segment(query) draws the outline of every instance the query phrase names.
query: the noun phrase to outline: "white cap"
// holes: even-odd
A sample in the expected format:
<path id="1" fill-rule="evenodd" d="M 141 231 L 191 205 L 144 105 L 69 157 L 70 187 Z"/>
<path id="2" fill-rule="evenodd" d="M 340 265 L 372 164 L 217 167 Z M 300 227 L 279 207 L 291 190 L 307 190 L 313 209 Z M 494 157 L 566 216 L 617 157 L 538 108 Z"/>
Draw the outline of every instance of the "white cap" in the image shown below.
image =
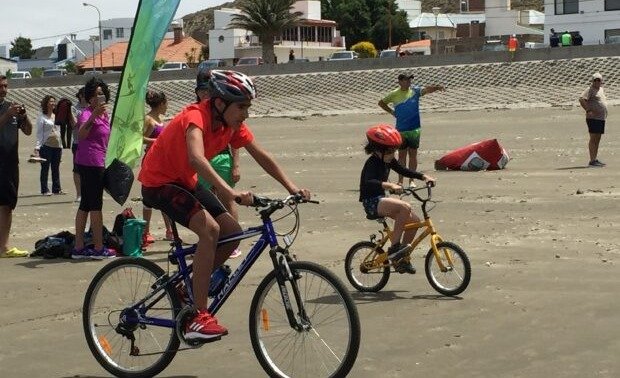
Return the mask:
<path id="1" fill-rule="evenodd" d="M 602 80 L 602 75 L 599 73 L 597 72 L 592 75 L 592 81 L 596 80 L 597 79 Z"/>

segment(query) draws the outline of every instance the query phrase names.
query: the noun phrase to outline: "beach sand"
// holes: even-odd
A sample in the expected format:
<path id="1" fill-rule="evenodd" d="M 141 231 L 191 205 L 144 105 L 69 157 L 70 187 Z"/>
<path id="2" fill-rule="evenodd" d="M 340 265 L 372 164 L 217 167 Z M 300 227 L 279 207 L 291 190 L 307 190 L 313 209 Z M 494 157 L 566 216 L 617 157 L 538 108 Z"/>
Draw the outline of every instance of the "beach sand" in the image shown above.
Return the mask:
<path id="1" fill-rule="evenodd" d="M 321 204 L 301 206 L 301 231 L 293 248 L 299 259 L 319 262 L 334 271 L 352 291 L 362 322 L 362 344 L 351 377 L 620 377 L 620 340 L 620 303 L 615 288 L 620 287 L 619 204 L 620 192 L 620 139 L 614 115 L 620 108 L 612 107 L 599 155 L 607 168 L 587 168 L 587 132 L 582 111 L 575 107 L 558 108 L 424 113 L 419 169 L 438 178 L 433 197 L 440 202 L 430 214 L 441 236 L 462 246 L 472 262 L 472 281 L 460 298 L 444 298 L 430 287 L 423 272 L 423 258 L 429 246 L 415 250 L 416 275 L 392 275 L 386 287 L 378 294 L 358 294 L 345 279 L 343 259 L 350 246 L 377 231 L 378 224 L 365 219 L 358 197 L 359 173 L 365 159 L 362 147 L 365 129 L 375 123 L 392 121 L 388 115 L 359 115 L 253 119 L 249 122 L 261 145 L 270 151 L 299 185 L 310 188 Z M 2 377 L 108 377 L 89 352 L 82 331 L 81 308 L 86 286 L 105 262 L 24 258 L 0 260 L 4 290 L 0 291 L 0 364 Z M 161 377 L 247 377 L 264 375 L 251 349 L 248 332 L 248 310 L 255 288 L 269 268 L 269 260 L 263 257 L 246 277 L 217 317 L 231 332 L 225 339 L 196 350 L 180 352 Z M 34 144 L 32 136 L 20 139 L 21 173 L 20 199 L 14 215 L 10 244 L 32 249 L 35 241 L 49 234 L 74 228 L 75 203 L 70 171 L 71 155 L 65 152 L 61 168 L 64 196 L 39 196 L 39 165 L 25 162 Z M 488 138 L 497 138 L 512 158 L 505 170 L 484 172 L 434 172 L 434 161 L 451 149 Z M 246 153 L 242 153 L 240 188 L 271 196 L 285 195 L 283 189 L 264 174 Z M 167 243 L 158 240 L 145 255 L 166 268 Z M 114 217 L 122 208 L 106 196 L 104 222 L 111 229 Z M 241 209 L 241 220 L 245 227 L 259 222 L 252 209 Z M 153 212 L 153 234 L 161 240 L 164 231 L 160 214 Z M 182 238 L 192 241 L 190 232 L 182 229 Z M 142 206 L 133 203 L 134 210 L 138 216 Z M 139 195 L 138 184 L 133 187 L 134 197 Z"/>

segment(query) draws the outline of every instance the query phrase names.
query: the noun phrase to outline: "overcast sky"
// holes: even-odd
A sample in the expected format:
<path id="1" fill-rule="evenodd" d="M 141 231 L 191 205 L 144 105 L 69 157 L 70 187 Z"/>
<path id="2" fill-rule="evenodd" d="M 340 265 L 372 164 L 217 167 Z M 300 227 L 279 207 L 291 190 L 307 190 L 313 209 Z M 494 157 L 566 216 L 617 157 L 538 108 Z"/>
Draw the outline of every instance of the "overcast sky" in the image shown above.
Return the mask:
<path id="1" fill-rule="evenodd" d="M 31 39 L 34 48 L 52 44 L 62 36 L 72 33 L 76 33 L 80 39 L 87 39 L 89 35 L 98 35 L 98 18 L 97 11 L 92 7 L 82 6 L 83 0 L 2 0 L 0 7 L 0 45 L 8 44 L 20 36 Z M 92 0 L 87 2 L 99 8 L 102 21 L 113 18 L 134 17 L 139 0 Z M 175 18 L 180 18 L 188 14 L 224 3 L 227 0 L 181 0 Z"/>

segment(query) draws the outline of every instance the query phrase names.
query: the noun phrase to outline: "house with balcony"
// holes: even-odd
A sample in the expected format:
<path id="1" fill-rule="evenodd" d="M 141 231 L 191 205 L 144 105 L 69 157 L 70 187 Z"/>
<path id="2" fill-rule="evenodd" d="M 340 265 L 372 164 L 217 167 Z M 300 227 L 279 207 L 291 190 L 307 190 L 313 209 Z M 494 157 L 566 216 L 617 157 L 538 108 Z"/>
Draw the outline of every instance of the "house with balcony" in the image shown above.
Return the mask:
<path id="1" fill-rule="evenodd" d="M 321 8 L 320 1 L 310 0 L 296 1 L 292 10 L 302 12 L 302 20 L 298 26 L 285 30 L 275 41 L 274 51 L 277 61 L 281 63 L 287 62 L 290 50 L 294 51 L 296 58 L 306 58 L 312 61 L 326 59 L 331 53 L 345 49 L 345 37 L 340 35 L 336 22 L 321 19 Z M 222 8 L 214 11 L 214 29 L 209 31 L 209 59 L 221 59 L 231 63 L 235 60 L 243 57 L 262 56 L 262 48 L 256 35 L 247 30 L 229 28 L 233 16 L 242 12 L 238 9 L 232 8 Z"/>
<path id="2" fill-rule="evenodd" d="M 573 32 L 579 32 L 583 38 L 583 45 L 593 44 L 616 43 L 620 43 L 620 0 L 545 0 L 544 4 L 545 8 L 545 24 L 544 28 L 545 34 L 544 40 L 547 45 L 549 42 L 549 37 L 553 28 L 556 33 L 561 33 L 566 31 Z"/>

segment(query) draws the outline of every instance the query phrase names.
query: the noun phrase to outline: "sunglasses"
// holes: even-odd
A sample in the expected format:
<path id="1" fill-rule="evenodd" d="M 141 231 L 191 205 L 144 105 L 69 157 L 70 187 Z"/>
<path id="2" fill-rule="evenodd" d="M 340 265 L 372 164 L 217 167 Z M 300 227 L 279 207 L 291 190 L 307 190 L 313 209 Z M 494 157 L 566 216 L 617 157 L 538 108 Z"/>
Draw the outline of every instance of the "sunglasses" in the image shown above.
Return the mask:
<path id="1" fill-rule="evenodd" d="M 593 81 L 594 81 L 597 82 L 595 81 L 602 82 L 602 80 L 600 79 L 593 79 Z"/>

